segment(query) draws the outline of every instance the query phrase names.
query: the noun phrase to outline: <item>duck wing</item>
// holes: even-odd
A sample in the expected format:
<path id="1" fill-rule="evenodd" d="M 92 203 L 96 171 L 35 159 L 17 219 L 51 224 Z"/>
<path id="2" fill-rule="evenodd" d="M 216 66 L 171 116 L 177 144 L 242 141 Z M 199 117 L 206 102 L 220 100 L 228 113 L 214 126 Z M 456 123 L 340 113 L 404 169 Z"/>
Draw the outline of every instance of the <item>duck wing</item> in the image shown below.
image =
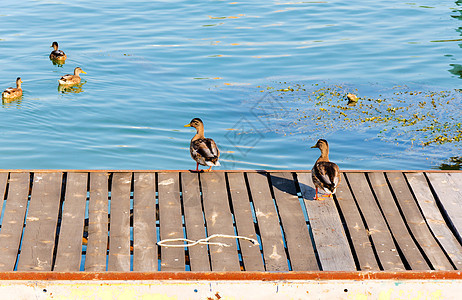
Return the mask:
<path id="1" fill-rule="evenodd" d="M 63 76 L 62 76 L 60 80 L 60 81 L 67 82 L 72 80 L 74 76 L 75 75 L 67 74 Z"/>
<path id="2" fill-rule="evenodd" d="M 327 187 L 329 190 L 334 191 L 335 187 L 338 185 L 340 176 L 339 169 L 339 168 L 335 163 L 331 162 L 322 161 L 316 163 L 313 169 L 314 173 L 314 174 L 319 180 L 323 186 Z"/>
<path id="3" fill-rule="evenodd" d="M 11 94 L 13 92 L 14 92 L 15 89 L 12 87 L 7 88 L 4 92 L 4 93 Z"/>
<path id="4" fill-rule="evenodd" d="M 198 155 L 202 157 L 207 161 L 213 161 L 218 159 L 219 153 L 218 149 L 215 143 L 212 139 L 200 139 L 193 141 L 191 144 L 191 153 L 194 157 Z"/>
<path id="5" fill-rule="evenodd" d="M 65 56 L 65 53 L 61 50 L 55 50 L 51 52 L 50 56 L 60 57 Z"/>
<path id="6" fill-rule="evenodd" d="M 213 139 L 209 138 L 206 138 L 206 144 L 208 149 L 210 149 L 210 150 L 213 155 L 213 156 L 218 158 L 220 154 L 217 146 Z"/>

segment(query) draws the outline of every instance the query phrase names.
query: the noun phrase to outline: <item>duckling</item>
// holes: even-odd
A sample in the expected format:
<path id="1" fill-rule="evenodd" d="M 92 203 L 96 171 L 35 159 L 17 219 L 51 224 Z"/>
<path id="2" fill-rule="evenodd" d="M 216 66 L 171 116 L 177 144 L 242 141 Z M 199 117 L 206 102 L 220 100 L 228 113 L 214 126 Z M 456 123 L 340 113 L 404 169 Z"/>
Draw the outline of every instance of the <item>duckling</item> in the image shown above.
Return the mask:
<path id="1" fill-rule="evenodd" d="M 10 87 L 5 90 L 2 94 L 2 98 L 5 99 L 13 99 L 18 98 L 22 96 L 22 92 L 21 85 L 22 81 L 20 77 L 19 76 L 16 80 L 16 88 Z"/>
<path id="2" fill-rule="evenodd" d="M 55 49 L 50 53 L 50 59 L 53 60 L 62 62 L 66 60 L 67 58 L 66 54 L 61 50 L 58 50 L 58 44 L 56 41 L 52 43 L 51 47 Z"/>
<path id="3" fill-rule="evenodd" d="M 220 153 L 216 144 L 213 139 L 204 137 L 204 125 L 201 119 L 197 118 L 193 118 L 189 124 L 184 125 L 184 127 L 194 127 L 197 131 L 194 137 L 191 139 L 190 148 L 191 157 L 196 161 L 196 172 L 198 172 L 199 163 L 200 164 L 205 166 L 209 166 L 209 169 L 205 170 L 206 172 L 210 172 L 213 166 L 221 166 L 218 160 Z"/>
<path id="4" fill-rule="evenodd" d="M 74 75 L 70 75 L 70 74 L 65 75 L 59 80 L 58 81 L 60 85 L 72 85 L 79 84 L 81 81 L 81 79 L 79 75 L 81 73 L 86 74 L 80 67 L 76 67 L 74 70 Z"/>
<path id="5" fill-rule="evenodd" d="M 338 165 L 334 163 L 329 161 L 328 155 L 329 153 L 329 149 L 328 142 L 323 139 L 319 139 L 315 145 L 310 148 L 319 148 L 321 151 L 321 156 L 317 160 L 314 165 L 311 172 L 313 182 L 315 186 L 316 192 L 316 196 L 312 199 L 319 200 L 318 195 L 318 188 L 322 189 L 328 194 L 327 196 L 323 195 L 322 197 L 331 197 L 336 191 L 336 189 L 341 179 L 341 177 Z"/>

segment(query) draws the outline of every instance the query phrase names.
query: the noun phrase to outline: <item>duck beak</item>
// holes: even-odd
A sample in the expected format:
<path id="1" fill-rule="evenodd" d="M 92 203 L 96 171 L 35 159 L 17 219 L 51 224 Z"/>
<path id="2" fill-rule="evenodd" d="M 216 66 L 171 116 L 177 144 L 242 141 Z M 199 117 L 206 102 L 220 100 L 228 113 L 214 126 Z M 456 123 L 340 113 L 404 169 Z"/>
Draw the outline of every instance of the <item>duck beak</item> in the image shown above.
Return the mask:
<path id="1" fill-rule="evenodd" d="M 186 124 L 186 125 L 183 126 L 185 127 L 191 127 L 191 125 L 190 124 Z"/>
<path id="2" fill-rule="evenodd" d="M 81 73 L 86 74 L 88 74 L 86 72 L 82 70 Z"/>
<path id="3" fill-rule="evenodd" d="M 313 145 L 315 146 L 309 147 L 312 148 L 317 148 L 317 145 Z"/>

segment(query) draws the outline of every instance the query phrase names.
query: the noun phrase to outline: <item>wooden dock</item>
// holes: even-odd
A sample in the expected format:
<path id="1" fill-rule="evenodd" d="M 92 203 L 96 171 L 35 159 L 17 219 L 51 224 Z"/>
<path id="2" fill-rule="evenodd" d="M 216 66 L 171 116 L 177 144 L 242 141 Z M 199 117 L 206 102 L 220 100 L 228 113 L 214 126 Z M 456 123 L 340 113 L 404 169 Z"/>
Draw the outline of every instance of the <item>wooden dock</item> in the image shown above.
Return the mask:
<path id="1" fill-rule="evenodd" d="M 210 271 L 231 272 L 340 271 L 414 271 L 437 270 L 446 271 L 462 269 L 462 172 L 414 171 L 347 171 L 342 174 L 342 181 L 334 199 L 313 201 L 314 192 L 310 171 L 220 171 L 209 173 L 193 173 L 186 171 L 61 171 L 39 170 L 30 171 L 6 170 L 0 172 L 0 191 L 4 196 L 4 201 L 0 202 L 0 271 L 119 272 L 139 271 L 144 272 Z M 210 245 L 174 248 L 157 246 L 159 240 L 175 238 L 201 239 L 214 234 L 239 235 L 259 240 L 260 246 L 246 240 L 217 238 L 211 241 L 226 243 L 229 247 Z"/>

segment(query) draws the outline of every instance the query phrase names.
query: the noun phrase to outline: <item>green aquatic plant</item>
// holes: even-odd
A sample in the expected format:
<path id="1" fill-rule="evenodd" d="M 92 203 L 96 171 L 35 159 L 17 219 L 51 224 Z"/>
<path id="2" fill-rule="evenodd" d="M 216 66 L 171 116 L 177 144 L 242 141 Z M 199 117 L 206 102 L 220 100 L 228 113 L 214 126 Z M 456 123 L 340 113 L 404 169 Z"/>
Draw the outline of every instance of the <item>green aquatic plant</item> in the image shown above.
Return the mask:
<path id="1" fill-rule="evenodd" d="M 285 118 L 285 131 L 293 133 L 325 131 L 378 129 L 378 138 L 398 143 L 408 143 L 412 146 L 418 145 L 425 146 L 449 143 L 454 143 L 462 141 L 462 125 L 460 115 L 461 92 L 457 90 L 449 91 L 411 90 L 405 86 L 396 86 L 380 91 L 369 91 L 369 95 L 361 94 L 358 89 L 343 85 L 324 85 L 316 84 L 308 85 L 280 82 L 275 86 L 259 87 L 261 92 L 270 92 L 283 106 L 286 111 Z M 272 118 L 271 113 L 266 110 L 259 117 Z"/>

